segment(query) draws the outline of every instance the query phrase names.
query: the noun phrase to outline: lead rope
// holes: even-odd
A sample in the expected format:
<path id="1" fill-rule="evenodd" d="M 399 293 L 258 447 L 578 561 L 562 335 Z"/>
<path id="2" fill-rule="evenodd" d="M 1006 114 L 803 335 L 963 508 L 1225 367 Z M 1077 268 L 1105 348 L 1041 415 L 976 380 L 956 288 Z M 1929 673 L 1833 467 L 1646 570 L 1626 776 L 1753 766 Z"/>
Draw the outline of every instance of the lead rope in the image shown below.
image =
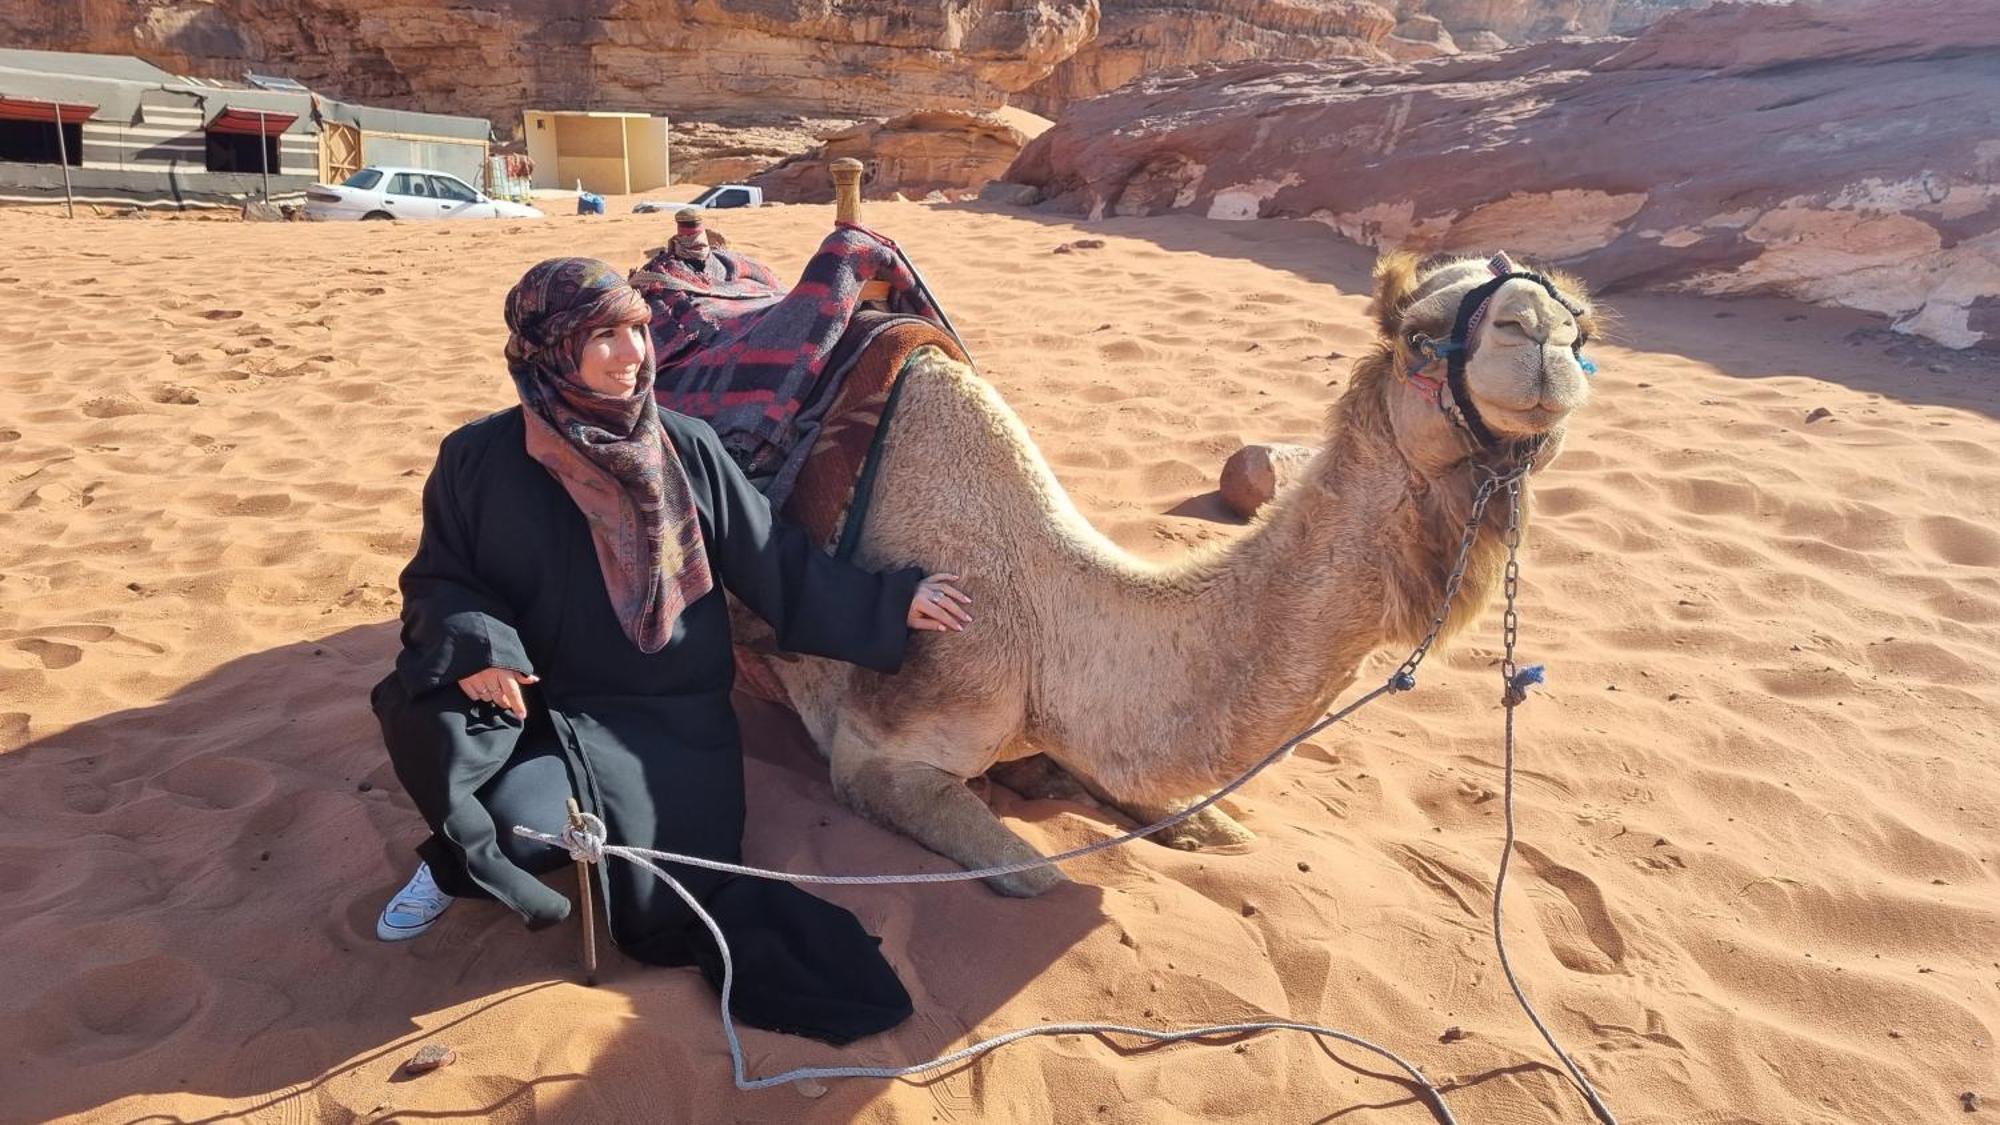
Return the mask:
<path id="1" fill-rule="evenodd" d="M 1516 758 L 1515 710 L 1525 699 L 1528 685 L 1542 681 L 1542 668 L 1537 665 L 1524 670 L 1516 670 L 1515 655 L 1518 634 L 1519 550 L 1521 539 L 1521 507 L 1520 480 L 1508 481 L 1509 513 L 1505 536 L 1507 552 L 1503 583 L 1503 656 L 1501 666 L 1504 716 L 1503 807 L 1505 830 L 1492 901 L 1492 927 L 1499 964 L 1517 1002 L 1563 1066 L 1598 1120 L 1605 1125 L 1617 1125 L 1617 1120 L 1584 1072 L 1559 1043 L 1528 998 L 1511 965 L 1504 938 L 1503 893 L 1516 841 L 1515 791 Z"/>
<path id="2" fill-rule="evenodd" d="M 1418 1067 L 1384 1046 L 1337 1029 L 1294 1021 L 1251 1021 L 1168 1031 L 1102 1023 L 1047 1024 L 1003 1033 L 925 1062 L 899 1067 L 801 1067 L 766 1077 L 749 1077 L 730 1004 L 735 974 L 732 952 L 719 924 L 675 877 L 657 864 L 662 861 L 725 873 L 808 884 L 873 885 L 970 881 L 1055 865 L 1122 845 L 1180 823 L 1232 793 L 1305 740 L 1384 695 L 1414 689 L 1417 670 L 1442 631 L 1467 569 L 1471 549 L 1491 498 L 1504 487 L 1509 497 L 1503 664 L 1505 727 L 1505 837 L 1493 902 L 1494 936 L 1503 972 L 1519 1004 L 1562 1063 L 1602 1125 L 1618 1125 L 1617 1120 L 1529 1002 L 1511 968 L 1504 944 L 1501 896 L 1515 840 L 1513 712 L 1530 684 L 1542 682 L 1541 666 L 1516 670 L 1513 657 L 1517 632 L 1521 485 L 1541 445 L 1527 449 L 1519 465 L 1506 474 L 1489 473 L 1476 491 L 1457 556 L 1440 605 L 1425 636 L 1383 684 L 1286 741 L 1236 779 L 1199 802 L 1144 828 L 1038 860 L 973 870 L 892 875 L 825 875 L 790 873 L 658 850 L 608 844 L 603 821 L 588 814 L 558 835 L 516 826 L 515 835 L 566 849 L 575 861 L 602 863 L 606 856 L 622 857 L 664 881 L 711 932 L 724 966 L 718 1008 L 731 1056 L 733 1082 L 739 1090 L 754 1090 L 827 1078 L 903 1078 L 941 1069 L 1029 1037 L 1068 1034 L 1116 1034 L 1165 1043 L 1267 1030 L 1300 1031 L 1348 1043 L 1383 1057 L 1407 1073 L 1444 1125 L 1459 1125 L 1438 1088 Z"/>

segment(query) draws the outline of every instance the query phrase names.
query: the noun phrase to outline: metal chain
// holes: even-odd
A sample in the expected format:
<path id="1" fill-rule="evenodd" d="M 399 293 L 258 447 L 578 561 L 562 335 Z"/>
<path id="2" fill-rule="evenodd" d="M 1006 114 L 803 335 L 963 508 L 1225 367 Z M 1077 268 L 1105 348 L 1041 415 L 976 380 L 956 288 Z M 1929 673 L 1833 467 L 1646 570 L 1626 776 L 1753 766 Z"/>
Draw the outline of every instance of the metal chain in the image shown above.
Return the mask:
<path id="1" fill-rule="evenodd" d="M 1474 467 L 1487 475 L 1475 491 L 1455 560 L 1447 579 L 1439 606 L 1424 637 L 1390 678 L 1389 685 L 1393 692 L 1409 691 L 1415 687 L 1415 674 L 1442 632 L 1470 562 L 1472 549 L 1491 499 L 1502 487 L 1506 487 L 1517 502 L 1521 483 L 1532 469 L 1534 459 L 1541 451 L 1543 440 L 1537 439 L 1521 450 L 1517 464 L 1503 474 L 1479 464 Z M 1509 527 L 1512 537 L 1510 552 L 1519 545 L 1518 528 Z M 1517 623 L 1510 619 L 1510 629 Z"/>

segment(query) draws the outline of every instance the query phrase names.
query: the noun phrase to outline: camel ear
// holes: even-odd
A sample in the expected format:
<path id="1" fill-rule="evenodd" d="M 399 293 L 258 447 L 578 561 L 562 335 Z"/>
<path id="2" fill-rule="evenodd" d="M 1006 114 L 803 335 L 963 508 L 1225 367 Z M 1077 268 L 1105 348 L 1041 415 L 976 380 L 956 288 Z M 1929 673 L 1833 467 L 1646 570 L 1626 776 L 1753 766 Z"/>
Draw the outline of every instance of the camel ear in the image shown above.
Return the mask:
<path id="1" fill-rule="evenodd" d="M 1394 339 L 1399 333 L 1404 310 L 1417 288 L 1420 259 L 1413 253 L 1395 252 L 1379 257 L 1373 272 L 1375 289 L 1370 309 L 1384 337 Z"/>

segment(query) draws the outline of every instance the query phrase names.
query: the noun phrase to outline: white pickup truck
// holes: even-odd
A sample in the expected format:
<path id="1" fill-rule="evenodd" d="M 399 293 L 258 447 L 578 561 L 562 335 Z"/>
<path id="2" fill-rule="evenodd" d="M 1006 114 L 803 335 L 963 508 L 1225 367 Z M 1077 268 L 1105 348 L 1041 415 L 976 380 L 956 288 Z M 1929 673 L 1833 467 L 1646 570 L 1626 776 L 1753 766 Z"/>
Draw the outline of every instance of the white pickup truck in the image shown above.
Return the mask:
<path id="1" fill-rule="evenodd" d="M 688 203 L 651 200 L 640 201 L 634 205 L 634 213 L 649 213 L 677 211 L 685 208 L 704 209 L 726 209 L 761 206 L 765 203 L 763 189 L 745 184 L 730 183 L 710 187 Z"/>

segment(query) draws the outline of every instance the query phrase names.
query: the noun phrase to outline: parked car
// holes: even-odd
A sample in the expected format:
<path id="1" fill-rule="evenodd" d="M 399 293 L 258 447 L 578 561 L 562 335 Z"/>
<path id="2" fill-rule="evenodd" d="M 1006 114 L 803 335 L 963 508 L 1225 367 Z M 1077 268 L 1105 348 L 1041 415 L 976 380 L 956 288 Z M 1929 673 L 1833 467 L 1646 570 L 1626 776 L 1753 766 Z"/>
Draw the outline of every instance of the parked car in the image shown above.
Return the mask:
<path id="1" fill-rule="evenodd" d="M 306 190 L 305 216 L 313 220 L 461 219 L 482 218 L 541 218 L 544 213 L 534 207 L 490 198 L 453 175 L 423 169 L 370 165 L 357 171 L 337 186 L 315 183 Z"/>
<path id="2" fill-rule="evenodd" d="M 721 209 L 762 206 L 765 202 L 763 189 L 751 185 L 731 183 L 710 187 L 691 201 L 679 202 L 648 200 L 634 204 L 634 213 L 674 212 L 684 208 L 705 209 Z"/>

